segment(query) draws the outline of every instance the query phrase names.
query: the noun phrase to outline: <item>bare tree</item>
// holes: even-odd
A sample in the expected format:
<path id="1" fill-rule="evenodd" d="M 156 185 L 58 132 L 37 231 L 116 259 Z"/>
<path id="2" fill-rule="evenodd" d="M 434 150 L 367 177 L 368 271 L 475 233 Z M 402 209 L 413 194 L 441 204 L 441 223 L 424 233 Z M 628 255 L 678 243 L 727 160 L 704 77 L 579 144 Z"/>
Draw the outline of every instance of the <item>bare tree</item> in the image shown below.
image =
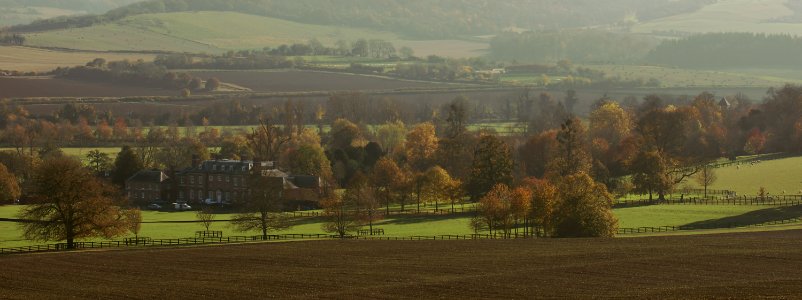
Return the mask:
<path id="1" fill-rule="evenodd" d="M 209 231 L 210 227 L 214 220 L 215 216 L 213 213 L 211 208 L 207 207 L 204 208 L 196 212 L 196 217 L 207 232 Z"/>
<path id="2" fill-rule="evenodd" d="M 695 179 L 698 184 L 704 188 L 704 197 L 707 198 L 708 187 L 714 183 L 717 179 L 717 175 L 714 168 L 708 165 L 703 166 L 705 167 L 700 168 L 700 171 L 695 175 Z"/>
<path id="3" fill-rule="evenodd" d="M 250 194 L 247 201 L 242 206 L 245 211 L 235 216 L 231 221 L 231 223 L 235 230 L 242 232 L 257 230 L 261 231 L 263 240 L 267 239 L 268 232 L 284 230 L 291 227 L 288 217 L 282 213 L 282 204 L 283 178 L 277 177 L 263 176 L 257 170 L 249 177 L 248 184 L 250 188 Z"/>

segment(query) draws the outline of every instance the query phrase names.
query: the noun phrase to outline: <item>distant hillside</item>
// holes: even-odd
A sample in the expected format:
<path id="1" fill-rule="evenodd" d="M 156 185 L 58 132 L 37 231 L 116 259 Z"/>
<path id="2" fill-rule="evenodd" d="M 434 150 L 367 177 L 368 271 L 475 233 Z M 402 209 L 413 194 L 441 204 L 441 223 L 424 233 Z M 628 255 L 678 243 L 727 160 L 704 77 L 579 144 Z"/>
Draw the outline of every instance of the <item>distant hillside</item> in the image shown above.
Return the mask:
<path id="1" fill-rule="evenodd" d="M 104 13 L 112 9 L 144 0 L 0 0 L 0 27 L 13 25 L 24 24 L 43 19 L 49 19 L 62 16 L 68 16 L 84 14 L 93 14 Z"/>
<path id="2" fill-rule="evenodd" d="M 33 46 L 105 51 L 153 51 L 205 53 L 221 53 L 229 50 L 246 49 L 258 49 L 300 42 L 304 43 L 314 38 L 327 45 L 332 45 L 339 39 L 351 42 L 361 38 L 394 41 L 400 39 L 396 34 L 365 29 L 305 24 L 273 18 L 230 12 L 182 12 L 178 13 L 146 14 L 133 16 L 117 21 L 88 27 L 39 32 L 26 35 L 26 45 Z"/>
<path id="3" fill-rule="evenodd" d="M 802 58 L 799 51 L 802 47 L 802 38 L 785 35 L 771 35 L 747 33 L 713 33 L 709 34 L 697 35 L 677 40 L 665 41 L 646 56 L 646 62 L 656 64 L 688 68 L 709 68 L 713 69 L 732 68 L 790 68 L 795 69 L 802 68 Z"/>
<path id="4" fill-rule="evenodd" d="M 566 1 L 544 0 L 157 0 L 138 3 L 110 11 L 104 15 L 60 18 L 36 22 L 13 28 L 19 32 L 49 30 L 88 26 L 120 20 L 129 16 L 154 13 L 192 11 L 232 11 L 284 19 L 304 23 L 323 25 L 334 25 L 369 28 L 393 32 L 415 38 L 450 38 L 468 35 L 496 34 L 506 28 L 547 29 L 611 24 L 634 18 L 641 20 L 651 20 L 695 11 L 717 0 L 578 0 Z"/>
<path id="5" fill-rule="evenodd" d="M 802 1 L 796 0 L 726 0 L 707 5 L 698 10 L 651 20 L 643 20 L 632 27 L 632 32 L 640 33 L 682 37 L 702 33 L 739 32 L 774 34 L 783 34 L 802 35 Z"/>

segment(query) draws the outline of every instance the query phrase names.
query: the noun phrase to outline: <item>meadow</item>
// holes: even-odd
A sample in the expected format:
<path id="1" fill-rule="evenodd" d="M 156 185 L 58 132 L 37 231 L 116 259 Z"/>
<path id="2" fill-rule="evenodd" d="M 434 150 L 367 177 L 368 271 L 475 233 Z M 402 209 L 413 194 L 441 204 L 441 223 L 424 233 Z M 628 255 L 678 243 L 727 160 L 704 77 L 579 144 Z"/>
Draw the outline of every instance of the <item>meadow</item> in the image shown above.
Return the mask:
<path id="1" fill-rule="evenodd" d="M 283 44 L 304 43 L 314 38 L 326 45 L 334 45 L 338 40 L 353 41 L 360 39 L 380 39 L 393 42 L 397 48 L 407 46 L 411 48 L 419 55 L 437 54 L 443 56 L 458 57 L 477 56 L 487 47 L 487 43 L 471 41 L 439 40 L 417 41 L 405 39 L 393 33 L 373 30 L 338 26 L 327 26 L 307 24 L 267 17 L 231 12 L 181 12 L 177 13 L 149 14 L 133 16 L 111 23 L 82 28 L 74 28 L 28 34 L 26 43 L 33 46 L 102 51 L 157 51 L 207 53 L 219 54 L 229 50 L 250 49 L 261 49 L 265 47 L 275 47 Z"/>
<path id="2" fill-rule="evenodd" d="M 725 228 L 734 223 L 742 225 L 760 224 L 771 221 L 788 219 L 802 216 L 802 207 L 743 206 L 727 205 L 655 205 L 638 207 L 613 209 L 614 214 L 619 218 L 619 227 L 624 228 L 671 226 L 698 226 L 702 228 L 717 227 Z M 386 219 L 375 222 L 373 227 L 384 229 L 386 237 L 429 236 L 442 235 L 469 235 L 475 233 L 469 226 L 472 212 L 441 215 L 428 214 L 420 215 L 401 215 L 395 214 Z M 144 210 L 142 227 L 139 236 L 154 238 L 171 238 L 192 237 L 196 231 L 204 230 L 201 224 L 196 222 L 195 212 L 164 212 Z M 22 238 L 16 223 L 0 221 L 0 247 L 11 247 L 42 244 Z M 298 217 L 293 220 L 293 228 L 274 233 L 287 234 L 323 234 L 322 226 L 325 222 L 324 217 Z M 235 232 L 227 221 L 233 217 L 233 213 L 218 213 L 210 229 L 223 231 L 226 236 L 245 235 L 259 235 L 259 231 L 243 232 Z M 22 206 L 0 206 L 0 219 L 14 219 Z M 424 210 L 430 211 L 435 207 L 430 203 Z M 700 233 L 695 231 L 682 231 L 683 234 Z M 749 229 L 726 229 L 731 232 Z M 796 224 L 792 228 L 802 228 L 802 224 Z M 415 207 L 410 205 L 407 210 L 413 211 Z M 103 239 L 90 239 L 98 242 Z M 467 209 L 473 205 L 465 205 Z"/>
<path id="3" fill-rule="evenodd" d="M 761 187 L 765 188 L 767 192 L 773 195 L 778 195 L 789 194 L 798 195 L 802 194 L 802 157 L 787 158 L 771 160 L 764 160 L 754 164 L 744 163 L 740 165 L 733 165 L 716 169 L 716 174 L 718 178 L 709 188 L 735 191 L 738 195 L 755 196 Z M 699 185 L 690 179 L 686 184 L 691 187 L 699 188 Z"/>
<path id="4" fill-rule="evenodd" d="M 103 58 L 109 61 L 129 60 L 134 61 L 141 59 L 145 61 L 152 61 L 156 55 L 141 53 L 125 53 L 103 52 L 73 51 L 66 51 L 14 46 L 0 46 L 0 70 L 12 70 L 24 72 L 46 72 L 51 71 L 59 67 L 72 67 L 85 64 L 97 58 Z"/>
<path id="5" fill-rule="evenodd" d="M 786 0 L 765 0 L 761 1 L 745 0 L 728 0 L 708 5 L 697 11 L 672 16 L 635 24 L 631 30 L 633 33 L 652 34 L 659 35 L 672 32 L 685 33 L 724 32 L 748 32 L 778 34 L 788 34 L 797 35 L 802 34 L 802 24 L 776 21 L 776 20 L 793 15 L 795 12 L 785 6 Z"/>
<path id="6" fill-rule="evenodd" d="M 744 70 L 695 70 L 658 66 L 636 65 L 583 65 L 581 67 L 604 72 L 608 78 L 618 78 L 623 81 L 633 81 L 642 80 L 646 82 L 653 78 L 659 80 L 661 88 L 724 87 L 767 88 L 773 86 L 781 86 L 788 83 L 802 83 L 802 76 L 797 72 L 790 70 L 758 69 Z M 541 74 L 507 74 L 502 76 L 501 82 L 506 84 L 521 85 L 541 85 L 543 80 Z M 550 82 L 555 83 L 566 78 L 561 76 L 549 76 Z"/>

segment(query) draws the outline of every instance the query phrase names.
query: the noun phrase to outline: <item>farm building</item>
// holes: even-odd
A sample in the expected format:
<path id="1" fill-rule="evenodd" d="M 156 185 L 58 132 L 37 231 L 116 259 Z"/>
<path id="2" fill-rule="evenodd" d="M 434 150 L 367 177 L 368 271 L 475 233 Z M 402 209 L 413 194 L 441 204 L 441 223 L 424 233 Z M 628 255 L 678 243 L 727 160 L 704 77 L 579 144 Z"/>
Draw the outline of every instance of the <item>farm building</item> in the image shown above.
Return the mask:
<path id="1" fill-rule="evenodd" d="M 250 192 L 248 185 L 248 177 L 254 172 L 259 172 L 264 177 L 274 178 L 282 183 L 283 189 L 282 196 L 288 207 L 316 207 L 321 193 L 321 179 L 315 176 L 297 175 L 290 175 L 275 168 L 272 162 L 257 162 L 246 160 L 215 159 L 201 162 L 194 162 L 192 167 L 186 169 L 176 173 L 177 180 L 175 197 L 178 202 L 213 204 L 240 203 L 247 200 L 247 196 Z"/>
<path id="2" fill-rule="evenodd" d="M 170 179 L 167 174 L 160 170 L 142 170 L 127 179 L 125 184 L 127 197 L 136 204 L 144 204 L 152 202 L 157 202 L 169 198 L 170 191 L 171 187 L 170 183 Z"/>

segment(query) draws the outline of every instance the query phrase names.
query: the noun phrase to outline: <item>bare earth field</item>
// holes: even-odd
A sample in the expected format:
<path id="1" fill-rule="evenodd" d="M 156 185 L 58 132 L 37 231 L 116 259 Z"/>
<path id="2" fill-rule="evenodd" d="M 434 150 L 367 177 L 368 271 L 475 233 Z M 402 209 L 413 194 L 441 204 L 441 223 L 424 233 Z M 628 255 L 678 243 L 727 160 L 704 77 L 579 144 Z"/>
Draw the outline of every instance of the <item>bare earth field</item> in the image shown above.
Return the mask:
<path id="1" fill-rule="evenodd" d="M 429 88 L 451 86 L 456 86 L 447 84 L 400 80 L 380 77 L 335 73 L 310 71 L 279 70 L 275 71 L 197 71 L 187 72 L 193 75 L 204 78 L 216 77 L 224 82 L 231 83 L 248 88 L 256 92 L 288 92 L 311 91 L 338 91 L 361 90 L 386 90 L 410 88 Z"/>
<path id="2" fill-rule="evenodd" d="M 697 236 L 602 239 L 416 241 L 314 241 L 186 248 L 64 253 L 0 257 L 0 299 L 63 298 L 195 299 L 202 298 L 421 298 L 608 298 L 612 297 L 645 298 L 794 298 L 802 293 L 802 230 Z"/>
<path id="3" fill-rule="evenodd" d="M 0 99 L 5 98 L 42 97 L 114 97 L 137 96 L 165 96 L 178 95 L 178 91 L 143 87 L 130 86 L 114 84 L 98 83 L 43 77 L 29 78 L 31 77 L 0 77 Z"/>

